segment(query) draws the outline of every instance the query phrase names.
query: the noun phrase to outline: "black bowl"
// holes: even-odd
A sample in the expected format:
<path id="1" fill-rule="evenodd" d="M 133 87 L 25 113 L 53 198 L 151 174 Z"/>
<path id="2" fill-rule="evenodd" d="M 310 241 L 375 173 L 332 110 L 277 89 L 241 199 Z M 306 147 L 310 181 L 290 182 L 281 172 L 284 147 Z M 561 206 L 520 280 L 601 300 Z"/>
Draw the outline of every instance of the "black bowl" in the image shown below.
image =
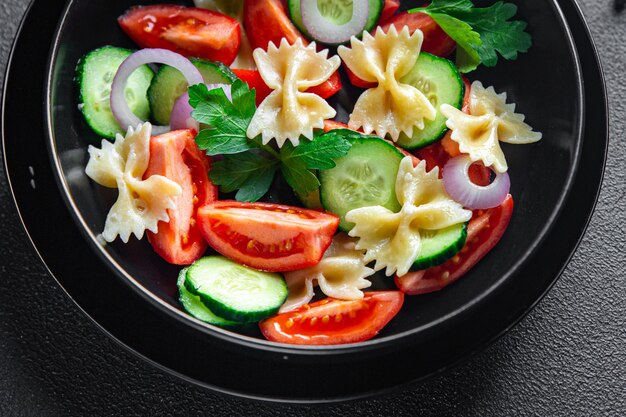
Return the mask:
<path id="1" fill-rule="evenodd" d="M 116 18 L 132 5 L 157 2 L 130 0 L 99 1 L 73 0 L 65 7 L 36 0 L 24 23 L 13 54 L 5 92 L 4 141 L 7 164 L 16 201 L 31 238 L 53 274 L 79 306 L 116 339 L 158 365 L 202 385 L 233 394 L 273 400 L 304 401 L 328 401 L 357 397 L 405 384 L 443 368 L 477 350 L 516 322 L 554 282 L 580 239 L 595 202 L 603 170 L 607 138 L 604 89 L 595 54 L 575 4 L 569 0 L 552 1 L 534 0 L 520 2 L 518 17 L 526 21 L 535 44 L 515 62 L 501 60 L 496 68 L 482 69 L 469 76 L 508 94 L 509 98 L 545 138 L 535 145 L 505 147 L 516 207 L 509 227 L 500 244 L 461 280 L 440 292 L 406 299 L 402 312 L 373 340 L 353 345 L 326 347 L 293 347 L 266 342 L 255 328 L 239 334 L 206 325 L 186 315 L 178 305 L 175 281 L 179 268 L 164 263 L 145 241 L 101 246 L 96 239 L 116 194 L 91 182 L 84 173 L 88 145 L 100 143 L 78 112 L 73 76 L 76 63 L 84 53 L 103 45 L 135 47 L 117 26 Z M 51 44 L 33 41 L 35 30 L 51 39 Z M 376 279 L 376 288 L 393 288 L 391 280 Z M 338 107 L 351 103 L 349 99 L 333 102 Z M 563 11 L 576 29 L 572 35 Z M 42 97 L 44 105 L 34 102 L 33 97 Z M 577 170 L 582 155 L 586 162 Z M 48 63 L 43 57 L 50 50 Z M 36 143 L 27 147 L 19 143 Z"/>

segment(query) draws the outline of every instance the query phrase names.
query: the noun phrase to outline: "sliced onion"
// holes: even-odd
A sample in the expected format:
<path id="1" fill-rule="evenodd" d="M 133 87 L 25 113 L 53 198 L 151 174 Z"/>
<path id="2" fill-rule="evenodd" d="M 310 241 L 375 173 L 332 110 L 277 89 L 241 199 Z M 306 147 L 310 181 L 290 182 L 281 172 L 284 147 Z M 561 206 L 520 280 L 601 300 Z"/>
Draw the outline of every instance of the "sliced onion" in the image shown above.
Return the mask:
<path id="1" fill-rule="evenodd" d="M 461 204 L 465 207 L 471 209 L 484 209 L 496 207 L 504 201 L 510 189 L 510 179 L 508 173 L 495 173 L 496 177 L 492 183 L 486 186 L 480 186 L 472 182 L 469 176 L 469 168 L 473 163 L 468 155 L 460 155 L 449 160 L 443 168 L 443 180 L 446 191 L 450 197 Z"/>
<path id="2" fill-rule="evenodd" d="M 199 132 L 199 124 L 191 115 L 193 109 L 189 102 L 189 94 L 185 92 L 175 103 L 173 107 L 170 119 L 170 126 L 172 130 L 185 129 L 193 129 Z M 230 100 L 232 100 L 231 93 L 231 86 L 227 84 L 206 84 L 208 89 L 211 90 L 218 88 L 222 88 L 226 96 Z"/>
<path id="3" fill-rule="evenodd" d="M 155 63 L 169 65 L 179 70 L 186 79 L 189 85 L 204 83 L 203 77 L 197 68 L 185 57 L 177 53 L 163 49 L 152 49 L 148 48 L 137 51 L 128 57 L 120 66 L 114 78 L 112 85 L 110 99 L 112 113 L 124 131 L 129 127 L 138 125 L 144 123 L 131 110 L 125 98 L 125 87 L 128 79 L 136 69 L 146 64 Z M 170 126 L 153 126 L 153 134 L 159 134 L 164 133 L 170 130 Z"/>
<path id="4" fill-rule="evenodd" d="M 303 24 L 307 31 L 314 39 L 323 43 L 334 44 L 339 44 L 347 42 L 353 36 L 361 34 L 365 28 L 369 15 L 369 0 L 353 0 L 353 12 L 351 20 L 341 25 L 337 25 L 331 22 L 321 15 L 318 6 L 318 0 L 301 0 L 301 15 Z"/>

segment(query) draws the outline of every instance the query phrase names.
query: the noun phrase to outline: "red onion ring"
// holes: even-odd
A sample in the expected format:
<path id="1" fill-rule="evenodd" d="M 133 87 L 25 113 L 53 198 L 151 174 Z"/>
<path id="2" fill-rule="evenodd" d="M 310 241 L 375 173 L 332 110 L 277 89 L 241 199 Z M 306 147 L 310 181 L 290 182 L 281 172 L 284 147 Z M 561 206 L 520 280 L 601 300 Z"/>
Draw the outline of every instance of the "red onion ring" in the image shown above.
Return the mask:
<path id="1" fill-rule="evenodd" d="M 316 40 L 323 43 L 334 44 L 341 44 L 349 41 L 351 37 L 361 34 L 365 28 L 369 14 L 369 0 L 353 0 L 353 12 L 351 20 L 341 25 L 337 25 L 330 22 L 324 17 L 320 13 L 317 0 L 301 0 L 301 14 L 303 25 L 311 36 Z"/>
<path id="2" fill-rule="evenodd" d="M 128 79 L 135 70 L 143 65 L 153 63 L 163 64 L 171 66 L 179 70 L 184 76 L 190 85 L 204 83 L 203 77 L 197 68 L 185 57 L 177 53 L 163 49 L 156 49 L 147 48 L 138 51 L 129 56 L 120 66 L 114 78 L 112 85 L 110 99 L 112 113 L 124 131 L 129 127 L 133 127 L 143 123 L 130 109 L 125 98 L 125 87 Z M 169 126 L 153 126 L 153 134 L 157 135 L 171 130 Z"/>
<path id="3" fill-rule="evenodd" d="M 470 209 L 484 209 L 496 207 L 503 202 L 510 190 L 510 179 L 508 173 L 495 173 L 496 177 L 492 183 L 486 186 L 480 186 L 472 182 L 469 176 L 469 169 L 473 162 L 467 155 L 460 155 L 449 160 L 443 168 L 443 180 L 445 189 L 451 198 Z"/>
<path id="4" fill-rule="evenodd" d="M 193 109 L 189 102 L 189 94 L 185 93 L 176 101 L 173 107 L 170 119 L 170 126 L 172 130 L 185 129 L 193 129 L 199 132 L 199 124 L 191 115 Z M 231 90 L 231 86 L 227 84 L 206 84 L 208 89 L 211 90 L 218 88 L 222 88 L 227 98 L 232 101 Z"/>

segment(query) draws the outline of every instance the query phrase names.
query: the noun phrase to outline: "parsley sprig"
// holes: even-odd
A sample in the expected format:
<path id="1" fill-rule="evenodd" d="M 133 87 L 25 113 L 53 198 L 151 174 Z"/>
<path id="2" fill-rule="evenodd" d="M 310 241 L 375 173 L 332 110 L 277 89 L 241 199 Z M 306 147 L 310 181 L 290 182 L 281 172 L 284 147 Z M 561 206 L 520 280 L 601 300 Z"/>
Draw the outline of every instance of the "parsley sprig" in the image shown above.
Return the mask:
<path id="1" fill-rule="evenodd" d="M 335 167 L 334 160 L 346 154 L 351 146 L 347 138 L 338 131 L 323 133 L 316 132 L 313 141 L 301 137 L 299 146 L 294 146 L 288 141 L 279 149 L 269 145 L 263 145 L 259 136 L 250 140 L 247 136 L 247 129 L 256 110 L 255 101 L 256 91 L 250 89 L 246 83 L 238 80 L 231 85 L 232 102 L 221 89 L 209 90 L 203 83 L 189 87 L 189 103 L 194 109 L 192 116 L 200 123 L 207 126 L 198 133 L 196 140 L 198 147 L 210 156 L 223 155 L 223 159 L 214 163 L 209 174 L 213 183 L 219 186 L 223 192 L 237 192 L 235 198 L 239 201 L 254 202 L 264 196 L 268 191 L 277 172 L 280 171 L 289 185 L 299 194 L 307 194 L 318 189 L 320 184 L 313 170 L 328 169 Z"/>
<path id="2" fill-rule="evenodd" d="M 499 54 L 506 59 L 513 60 L 517 58 L 519 52 L 526 52 L 532 44 L 531 36 L 525 32 L 527 22 L 510 20 L 517 12 L 517 6 L 513 4 L 499 1 L 491 6 L 482 8 L 475 7 L 471 0 L 433 0 L 428 7 L 412 9 L 408 12 L 419 12 L 429 15 L 457 44 L 456 65 L 465 73 L 475 70 L 481 63 L 488 67 L 494 67 L 497 63 Z"/>

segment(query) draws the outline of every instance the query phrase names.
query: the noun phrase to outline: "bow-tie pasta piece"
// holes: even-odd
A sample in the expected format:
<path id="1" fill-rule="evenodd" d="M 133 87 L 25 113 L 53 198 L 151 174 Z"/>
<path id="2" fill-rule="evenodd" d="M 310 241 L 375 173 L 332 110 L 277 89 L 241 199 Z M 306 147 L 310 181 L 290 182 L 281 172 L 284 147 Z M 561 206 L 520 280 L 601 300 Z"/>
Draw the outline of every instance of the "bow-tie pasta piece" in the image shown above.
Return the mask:
<path id="1" fill-rule="evenodd" d="M 440 109 L 443 115 L 448 118 L 447 125 L 452 131 L 451 139 L 457 142 L 462 153 L 467 153 L 472 161 L 482 161 L 485 166 L 491 167 L 500 174 L 508 170 L 507 162 L 499 144 L 500 141 L 515 144 L 526 144 L 536 142 L 542 138 L 542 133 L 534 132 L 530 126 L 524 122 L 525 116 L 515 112 L 515 104 L 506 104 L 506 93 L 497 94 L 493 87 L 484 88 L 481 82 L 476 81 L 472 84 L 470 96 L 470 114 L 466 114 L 455 108 L 446 104 L 442 105 Z"/>
<path id="2" fill-rule="evenodd" d="M 164 176 L 153 175 L 144 180 L 143 176 L 148 166 L 151 125 L 147 123 L 139 126 L 136 131 L 131 127 L 125 136 L 117 135 L 114 144 L 103 139 L 101 150 L 90 145 L 88 150 L 90 158 L 85 171 L 88 176 L 101 185 L 111 188 L 118 188 L 119 195 L 117 200 L 108 213 L 102 237 L 108 242 L 112 242 L 119 235 L 123 242 L 128 242 L 131 233 L 141 240 L 146 229 L 157 234 L 159 221 L 169 222 L 167 210 L 175 207 L 174 198 L 182 193 L 180 185 Z"/>
<path id="3" fill-rule="evenodd" d="M 350 48 L 339 46 L 338 53 L 348 67 L 356 76 L 365 81 L 379 83 L 376 87 L 367 90 L 359 98 L 349 119 L 349 128 L 356 130 L 362 128 L 367 135 L 373 132 L 382 137 L 389 136 L 396 142 L 402 131 L 411 138 L 414 128 L 424 129 L 424 119 L 435 120 L 436 110 L 425 95 L 415 87 L 399 82 L 401 78 L 409 73 L 416 63 L 419 55 L 423 39 L 423 33 L 418 29 L 411 35 L 406 25 L 399 33 L 393 25 L 386 33 L 379 27 L 374 36 L 364 31 L 362 41 L 352 36 Z"/>
<path id="4" fill-rule="evenodd" d="M 288 140 L 297 147 L 301 134 L 312 141 L 314 128 L 323 129 L 325 120 L 334 117 L 337 113 L 327 102 L 316 94 L 305 92 L 308 88 L 319 85 L 327 81 L 340 65 L 339 57 L 334 56 L 328 60 L 328 49 L 317 53 L 315 43 L 304 46 L 300 38 L 292 46 L 283 38 L 278 48 L 270 42 L 267 52 L 260 48 L 255 49 L 253 55 L 259 71 L 266 84 L 272 91 L 259 106 L 247 130 L 247 135 L 250 139 L 262 134 L 262 144 L 268 144 L 273 137 L 280 148 Z"/>
<path id="5" fill-rule="evenodd" d="M 347 212 L 346 219 L 356 224 L 348 235 L 360 238 L 355 249 L 366 250 L 365 263 L 375 261 L 375 271 L 386 268 L 386 275 L 390 276 L 395 273 L 399 276 L 406 274 L 420 254 L 424 237 L 436 231 L 461 223 L 468 222 L 473 212 L 463 209 L 461 205 L 450 198 L 445 191 L 443 183 L 438 177 L 438 168 L 426 173 L 426 166 L 424 160 L 414 167 L 411 157 L 407 156 L 402 160 L 396 182 L 396 192 L 398 200 L 402 205 L 400 212 L 395 213 L 381 206 L 365 207 Z"/>
<path id="6" fill-rule="evenodd" d="M 338 234 L 333 241 L 320 263 L 312 267 L 291 272 L 285 273 L 285 277 L 289 290 L 289 295 L 279 312 L 290 311 L 310 302 L 314 295 L 314 285 L 318 284 L 323 293 L 330 297 L 346 300 L 363 299 L 362 289 L 371 286 L 371 282 L 364 278 L 373 274 L 374 270 L 365 266 L 363 259 L 363 251 L 356 250 L 354 241 L 344 234 Z"/>

